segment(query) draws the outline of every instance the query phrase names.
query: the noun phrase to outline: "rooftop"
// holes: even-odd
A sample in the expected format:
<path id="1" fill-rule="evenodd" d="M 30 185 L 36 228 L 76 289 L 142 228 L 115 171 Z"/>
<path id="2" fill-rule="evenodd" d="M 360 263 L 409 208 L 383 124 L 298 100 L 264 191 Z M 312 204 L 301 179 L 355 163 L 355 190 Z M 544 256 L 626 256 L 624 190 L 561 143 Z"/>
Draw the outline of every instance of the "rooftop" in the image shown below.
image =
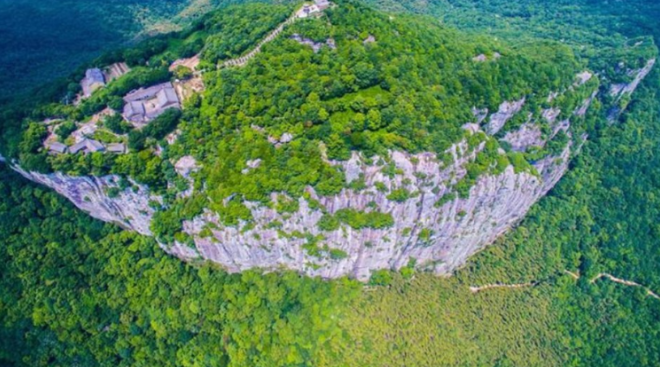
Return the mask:
<path id="1" fill-rule="evenodd" d="M 127 102 L 122 114 L 125 119 L 137 126 L 138 125 L 146 123 L 160 115 L 166 110 L 170 108 L 181 108 L 180 102 L 172 83 L 168 82 L 141 89 L 139 89 L 130 93 L 123 98 Z"/>
<path id="2" fill-rule="evenodd" d="M 87 79 L 90 83 L 93 82 L 105 83 L 105 79 L 103 74 L 101 70 L 98 68 L 93 68 L 91 69 L 87 69 L 85 79 Z"/>
<path id="3" fill-rule="evenodd" d="M 124 153 L 126 150 L 125 145 L 122 143 L 112 143 L 108 145 L 107 150 L 108 152 L 119 153 Z"/>
<path id="4" fill-rule="evenodd" d="M 86 153 L 99 152 L 105 150 L 105 147 L 99 142 L 95 140 L 89 139 L 84 139 L 79 142 L 73 145 L 69 148 L 69 153 L 75 154 L 82 151 L 82 152 Z"/>
<path id="5" fill-rule="evenodd" d="M 164 89 L 171 88 L 173 89 L 173 86 L 171 82 L 167 82 L 159 84 L 146 88 L 141 88 L 133 91 L 127 94 L 124 98 L 125 102 L 138 101 L 154 98 L 158 92 Z"/>
<path id="6" fill-rule="evenodd" d="M 53 142 L 48 145 L 49 152 L 50 151 L 54 153 L 65 153 L 67 149 L 67 146 L 64 144 L 57 142 Z"/>

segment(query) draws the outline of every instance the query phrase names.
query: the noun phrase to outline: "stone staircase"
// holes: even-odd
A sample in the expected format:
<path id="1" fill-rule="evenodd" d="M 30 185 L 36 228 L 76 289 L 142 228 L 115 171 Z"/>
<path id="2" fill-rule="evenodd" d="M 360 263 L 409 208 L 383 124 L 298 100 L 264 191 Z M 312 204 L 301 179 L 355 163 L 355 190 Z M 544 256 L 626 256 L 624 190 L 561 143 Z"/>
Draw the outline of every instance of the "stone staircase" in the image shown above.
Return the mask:
<path id="1" fill-rule="evenodd" d="M 264 39 L 259 42 L 256 47 L 246 54 L 240 57 L 224 61 L 220 65 L 221 68 L 230 67 L 241 67 L 245 65 L 253 58 L 261 52 L 261 48 L 267 43 L 275 39 L 283 30 L 287 26 L 291 24 L 296 21 L 298 11 L 290 17 L 267 35 Z"/>

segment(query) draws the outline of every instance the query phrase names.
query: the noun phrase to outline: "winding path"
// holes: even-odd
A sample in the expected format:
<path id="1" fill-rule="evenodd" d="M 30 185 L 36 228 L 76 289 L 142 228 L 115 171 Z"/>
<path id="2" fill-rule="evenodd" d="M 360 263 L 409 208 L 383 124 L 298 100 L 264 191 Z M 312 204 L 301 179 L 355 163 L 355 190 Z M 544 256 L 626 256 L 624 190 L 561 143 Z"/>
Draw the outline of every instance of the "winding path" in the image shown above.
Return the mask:
<path id="1" fill-rule="evenodd" d="M 647 293 L 647 295 L 660 300 L 660 296 L 652 291 L 647 287 L 635 282 L 615 277 L 613 275 L 606 273 L 600 273 L 592 279 L 591 278 L 590 283 L 594 283 L 601 278 L 606 278 L 614 282 L 628 286 L 639 287 L 643 288 Z"/>
<path id="2" fill-rule="evenodd" d="M 498 283 L 494 284 L 489 284 L 477 287 L 475 286 L 468 287 L 472 293 L 478 293 L 478 292 L 490 289 L 499 288 L 522 288 L 535 286 L 538 283 L 529 283 L 509 284 L 500 284 Z"/>
<path id="3" fill-rule="evenodd" d="M 283 30 L 286 26 L 293 23 L 298 17 L 299 10 L 296 12 L 272 31 L 262 40 L 252 50 L 246 54 L 237 58 L 227 60 L 221 63 L 219 67 L 241 67 L 247 64 L 254 57 L 261 52 L 261 48 L 267 43 L 275 39 Z"/>
<path id="4" fill-rule="evenodd" d="M 614 282 L 628 286 L 639 287 L 646 291 L 647 296 L 660 300 L 660 295 L 654 292 L 647 287 L 632 281 L 619 278 L 607 273 L 600 273 L 590 280 L 589 283 L 593 284 L 598 280 L 602 278 L 608 279 Z M 528 283 L 508 284 L 502 284 L 498 283 L 494 284 L 489 284 L 481 286 L 470 286 L 469 288 L 472 293 L 476 293 L 487 290 L 497 288 L 523 288 L 536 286 L 540 282 L 532 282 Z M 580 278 L 579 273 L 575 273 L 567 270 L 562 271 L 576 280 Z"/>

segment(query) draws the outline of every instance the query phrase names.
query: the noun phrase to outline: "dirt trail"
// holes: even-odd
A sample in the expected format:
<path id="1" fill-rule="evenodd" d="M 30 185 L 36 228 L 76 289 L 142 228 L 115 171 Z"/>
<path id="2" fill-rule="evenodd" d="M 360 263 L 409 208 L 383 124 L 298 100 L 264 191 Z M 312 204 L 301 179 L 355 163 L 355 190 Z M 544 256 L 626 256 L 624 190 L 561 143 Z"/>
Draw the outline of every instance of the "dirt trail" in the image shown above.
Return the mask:
<path id="1" fill-rule="evenodd" d="M 639 287 L 645 290 L 648 296 L 660 300 L 660 295 L 659 295 L 648 288 L 636 282 L 619 278 L 607 273 L 600 273 L 590 280 L 589 283 L 593 284 L 598 280 L 602 278 L 606 278 L 614 282 L 628 286 Z M 531 282 L 529 283 L 507 284 L 489 284 L 481 286 L 470 286 L 469 288 L 472 293 L 476 293 L 490 289 L 499 288 L 520 288 L 533 287 L 541 282 Z M 576 280 L 579 280 L 581 274 L 565 270 L 563 272 L 569 275 Z"/>
<path id="2" fill-rule="evenodd" d="M 614 282 L 625 285 L 630 286 L 643 288 L 647 293 L 647 295 L 660 300 L 660 296 L 652 291 L 648 288 L 638 283 L 631 281 L 615 277 L 613 275 L 606 273 L 601 273 L 596 276 L 590 280 L 590 283 L 594 283 L 601 278 L 606 278 Z"/>
<path id="3" fill-rule="evenodd" d="M 565 273 L 569 275 L 575 279 L 575 280 L 579 280 L 580 276 L 579 273 L 575 273 L 568 270 L 564 270 L 564 274 Z"/>
<path id="4" fill-rule="evenodd" d="M 490 289 L 499 288 L 522 288 L 535 286 L 538 283 L 521 283 L 519 284 L 490 284 L 482 286 L 477 287 L 473 286 L 470 287 L 470 291 L 473 293 L 478 293 L 478 292 Z"/>

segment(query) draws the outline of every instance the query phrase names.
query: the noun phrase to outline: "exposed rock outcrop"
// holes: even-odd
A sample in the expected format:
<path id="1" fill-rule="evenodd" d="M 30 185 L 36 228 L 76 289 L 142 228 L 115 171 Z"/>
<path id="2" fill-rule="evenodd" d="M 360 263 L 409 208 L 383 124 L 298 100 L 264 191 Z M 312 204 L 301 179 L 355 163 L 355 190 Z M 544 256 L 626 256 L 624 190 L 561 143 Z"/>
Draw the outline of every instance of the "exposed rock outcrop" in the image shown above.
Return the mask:
<path id="1" fill-rule="evenodd" d="M 465 199 L 456 198 L 438 206 L 439 200 L 448 193 L 448 185 L 465 175 L 464 165 L 471 157 L 460 158 L 445 168 L 433 154 L 410 155 L 402 152 L 392 152 L 391 160 L 402 173 L 391 178 L 384 174 L 382 166 L 366 163 L 357 153 L 348 161 L 339 163 L 346 172 L 347 179 L 352 180 L 362 177 L 368 188 L 360 192 L 346 188 L 337 196 L 323 197 L 308 188 L 311 198 L 318 201 L 330 214 L 348 208 L 356 210 L 390 213 L 395 220 L 391 229 L 354 229 L 346 225 L 329 233 L 318 229 L 318 222 L 323 215 L 321 210 L 312 208 L 307 200 L 299 198 L 300 209 L 296 213 L 283 215 L 272 209 L 250 202 L 254 224 L 235 227 L 223 227 L 214 214 L 208 212 L 184 224 L 184 230 L 195 238 L 196 247 L 202 257 L 224 265 L 232 272 L 256 267 L 274 270 L 280 267 L 300 270 L 311 275 L 332 278 L 349 275 L 365 281 L 373 270 L 385 268 L 401 268 L 415 258 L 419 267 L 441 274 L 448 274 L 485 245 L 493 241 L 524 216 L 528 209 L 556 183 L 567 168 L 569 151 L 568 146 L 561 156 L 547 158 L 534 164 L 541 177 L 527 172 L 516 173 L 511 165 L 501 175 L 481 177 Z M 322 238 L 316 246 L 342 251 L 347 257 L 339 260 L 326 256 L 313 256 L 304 249 L 309 237 Z M 376 189 L 378 182 L 390 189 L 405 187 L 414 195 L 402 203 L 387 199 L 388 193 Z M 212 223 L 211 236 L 203 237 L 200 233 Z M 179 253 L 180 244 L 172 251 L 183 257 L 189 257 L 191 252 Z M 281 224 L 274 228 L 273 223 Z"/>
<path id="2" fill-rule="evenodd" d="M 624 99 L 625 96 L 630 96 L 638 87 L 641 82 L 651 71 L 657 59 L 650 59 L 643 68 L 636 70 L 631 70 L 627 73 L 632 77 L 632 81 L 628 83 L 624 83 L 614 84 L 610 86 L 609 95 L 613 98 L 615 105 L 608 111 L 608 121 L 613 124 L 616 119 L 627 106 L 627 103 Z"/>
<path id="3" fill-rule="evenodd" d="M 255 268 L 274 270 L 282 268 L 294 269 L 308 275 L 334 278 L 348 275 L 365 281 L 375 269 L 399 269 L 412 263 L 418 268 L 446 276 L 462 265 L 472 255 L 494 241 L 525 216 L 530 207 L 553 187 L 566 171 L 574 143 L 569 142 L 560 153 L 536 160 L 532 169 L 510 166 L 501 170 L 482 173 L 467 192 L 457 196 L 456 186 L 467 174 L 467 166 L 485 146 L 485 141 L 470 147 L 467 138 L 452 146 L 441 158 L 431 153 L 410 154 L 394 150 L 386 157 L 374 157 L 367 159 L 355 151 L 348 161 L 330 163 L 341 167 L 348 182 L 360 181 L 361 185 L 351 185 L 334 196 L 322 196 L 308 186 L 306 198 L 298 198 L 298 209 L 293 212 L 278 212 L 275 205 L 268 206 L 254 202 L 245 202 L 253 217 L 251 223 L 241 222 L 236 226 L 224 226 L 213 211 L 205 210 L 201 215 L 182 223 L 182 228 L 192 239 L 189 244 L 175 243 L 161 245 L 165 250 L 184 259 L 204 258 L 215 262 L 234 272 Z M 27 178 L 52 188 L 98 219 L 116 223 L 145 235 L 151 235 L 150 223 L 154 213 L 149 201 L 162 201 L 159 197 L 151 195 L 146 187 L 133 184 L 134 189 L 118 190 L 118 177 L 73 177 L 60 174 L 43 174 L 28 172 L 14 166 L 17 171 Z M 524 152 L 531 146 L 541 147 L 559 131 L 563 129 L 572 140 L 569 119 L 557 121 L 561 112 L 557 108 L 544 110 L 540 118 L 551 126 L 547 137 L 531 119 L 515 131 L 509 131 L 502 140 L 508 142 L 514 151 Z M 464 129 L 473 135 L 495 134 L 524 106 L 525 98 L 518 101 L 503 103 L 497 112 L 487 117 L 487 111 L 475 109 L 475 121 L 488 121 L 482 130 L 479 123 L 465 124 Z M 378 213 L 391 216 L 392 223 L 377 228 L 357 227 L 343 222 L 337 227 L 321 229 L 318 222 L 326 215 L 333 215 L 345 209 L 366 213 Z M 192 157 L 184 157 L 175 165 L 179 174 L 192 181 L 197 164 Z M 572 115 L 579 117 L 583 115 L 596 95 L 592 94 Z M 293 135 L 283 135 L 275 143 L 282 144 L 291 140 Z M 258 168 L 260 161 L 253 160 L 246 163 L 249 169 Z M 277 202 L 283 194 L 271 193 L 272 202 Z M 404 197 L 392 197 L 394 192 L 405 192 Z M 581 74 L 580 80 L 588 79 L 586 74 Z M 623 89 L 634 90 L 636 84 Z M 640 71 L 641 78 L 649 72 Z M 498 154 L 506 154 L 501 148 Z"/>
<path id="4" fill-rule="evenodd" d="M 45 174 L 33 172 L 28 172 L 16 166 L 10 166 L 16 171 L 27 179 L 51 188 L 68 199 L 78 208 L 88 213 L 93 217 L 103 221 L 116 223 L 124 228 L 132 230 L 144 235 L 152 235 L 150 228 L 151 220 L 155 210 L 149 206 L 150 201 L 162 202 L 160 197 L 149 194 L 149 190 L 146 186 L 132 183 L 132 187 L 121 191 L 118 184 L 121 177 L 112 175 L 100 177 L 89 176 L 79 177 L 70 176 L 59 173 Z M 113 187 L 117 194 L 110 194 Z"/>
<path id="5" fill-rule="evenodd" d="M 618 100 L 627 94 L 632 94 L 637 88 L 641 82 L 650 72 L 655 64 L 656 59 L 650 59 L 642 69 L 636 70 L 632 70 L 629 74 L 633 76 L 633 80 L 629 83 L 613 84 L 610 88 L 610 95 Z"/>
<path id="6" fill-rule="evenodd" d="M 524 151 L 531 146 L 542 146 L 545 142 L 542 138 L 542 133 L 540 129 L 537 125 L 529 123 L 524 123 L 520 129 L 512 132 L 508 132 L 502 140 L 505 141 L 511 145 L 511 149 L 515 151 Z"/>
<path id="7" fill-rule="evenodd" d="M 505 124 L 511 118 L 520 111 L 525 102 L 525 98 L 521 99 L 522 100 L 511 102 L 503 102 L 500 106 L 498 112 L 492 115 L 491 116 L 489 121 L 486 125 L 485 130 L 488 134 L 493 135 L 497 133 Z"/>
<path id="8" fill-rule="evenodd" d="M 331 49 L 336 49 L 336 45 L 333 39 L 329 38 L 324 42 L 316 42 L 309 38 L 304 37 L 298 34 L 293 34 L 290 38 L 303 45 L 311 47 L 315 53 L 319 52 L 323 47 L 328 47 Z"/>

